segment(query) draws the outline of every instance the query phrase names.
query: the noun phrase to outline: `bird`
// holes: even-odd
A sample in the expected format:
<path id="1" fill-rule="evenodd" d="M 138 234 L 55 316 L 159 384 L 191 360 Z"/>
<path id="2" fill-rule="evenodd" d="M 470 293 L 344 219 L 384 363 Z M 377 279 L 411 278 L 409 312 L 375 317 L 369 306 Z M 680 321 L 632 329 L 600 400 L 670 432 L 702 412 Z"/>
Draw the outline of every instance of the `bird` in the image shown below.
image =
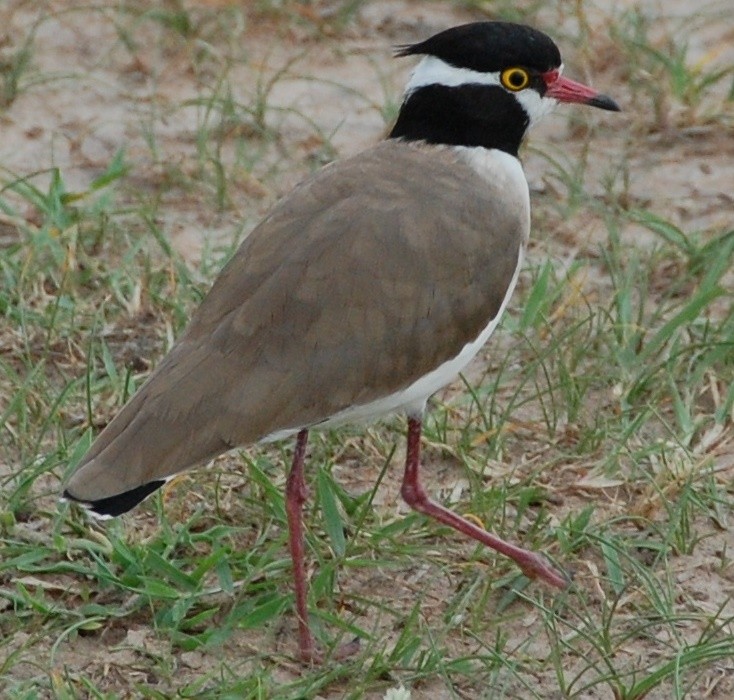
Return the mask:
<path id="1" fill-rule="evenodd" d="M 234 447 L 295 437 L 295 447 L 285 486 L 288 542 L 293 568 L 299 656 L 306 662 L 321 658 L 309 625 L 302 510 L 308 495 L 304 467 L 309 431 L 364 421 L 400 411 L 407 416 L 407 444 L 401 496 L 414 509 L 513 559 L 525 575 L 565 589 L 570 579 L 541 555 L 503 540 L 431 499 L 421 483 L 421 425 L 429 396 L 453 380 L 483 346 L 497 326 L 516 284 L 530 233 L 529 187 L 518 154 L 527 130 L 559 103 L 576 103 L 615 112 L 620 109 L 612 98 L 564 76 L 560 51 L 552 39 L 540 30 L 512 22 L 481 21 L 448 28 L 422 41 L 397 47 L 396 57 L 418 57 L 396 119 L 386 138 L 357 154 L 326 165 L 287 193 L 249 234 L 215 280 L 183 332 L 137 392 L 104 428 L 64 485 L 62 498 L 80 504 L 99 517 L 115 517 L 129 510 L 183 470 L 206 463 Z"/>

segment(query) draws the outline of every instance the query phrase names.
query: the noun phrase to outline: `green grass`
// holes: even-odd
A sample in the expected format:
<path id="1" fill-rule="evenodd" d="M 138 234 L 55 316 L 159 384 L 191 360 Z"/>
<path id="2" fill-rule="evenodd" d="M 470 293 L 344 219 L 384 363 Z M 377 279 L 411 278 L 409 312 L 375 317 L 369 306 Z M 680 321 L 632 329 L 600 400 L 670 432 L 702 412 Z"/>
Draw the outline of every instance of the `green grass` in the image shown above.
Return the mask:
<path id="1" fill-rule="evenodd" d="M 344 2 L 326 19 L 288 3 L 262 2 L 246 13 L 237 5 L 216 12 L 196 3 L 79 7 L 59 15 L 12 6 L 1 19 L 16 30 L 3 55 L 2 105 L 19 148 L 30 147 L 13 123 L 24 119 L 25 100 L 64 101 L 66 90 L 122 85 L 112 101 L 102 96 L 91 128 L 56 125 L 45 167 L 25 168 L 9 155 L 0 172 L 0 695 L 15 698 L 378 698 L 403 685 L 415 698 L 695 698 L 733 693 L 734 613 L 731 596 L 732 424 L 734 417 L 733 235 L 729 201 L 701 185 L 694 203 L 661 185 L 652 201 L 640 197 L 641 186 L 658 178 L 660 138 L 676 161 L 691 159 L 691 170 L 718 166 L 722 131 L 731 120 L 731 63 L 695 55 L 699 34 L 722 20 L 716 3 L 679 20 L 635 12 L 600 15 L 579 3 L 573 12 L 560 3 L 499 7 L 544 27 L 545 11 L 571 13 L 561 32 L 571 74 L 582 56 L 592 56 L 596 82 L 626 105 L 623 115 L 575 114 L 567 131 L 561 118 L 525 152 L 533 180 L 534 241 L 521 283 L 502 327 L 464 379 L 435 397 L 425 423 L 426 484 L 441 501 L 478 518 L 491 531 L 542 552 L 575 575 L 572 587 L 562 594 L 526 580 L 511 563 L 398 505 L 406 423 L 402 418 L 313 435 L 309 444 L 307 527 L 312 627 L 328 659 L 309 669 L 297 663 L 283 491 L 291 444 L 246 448 L 180 480 L 123 519 L 98 524 L 56 500 L 61 484 L 103 426 L 132 394 L 175 338 L 228 255 L 276 197 L 320 162 L 348 152 L 350 114 L 369 114 L 377 135 L 394 110 L 407 66 L 360 58 L 360 40 L 386 49 L 396 40 L 358 27 L 359 3 Z M 108 38 L 92 62 L 52 68 L 56 48 L 46 31 L 89 25 Z M 104 116 L 127 120 L 123 140 L 91 165 L 75 151 L 54 150 L 62 132 L 82 144 Z M 338 95 L 339 127 L 325 127 L 302 102 L 288 103 L 279 90 L 299 80 L 321 95 Z M 197 256 L 182 256 L 177 229 L 217 232 Z M 432 4 L 458 21 L 495 11 L 493 4 Z M 344 662 L 331 659 L 333 649 L 358 636 L 361 652 Z M 345 56 L 356 67 L 348 77 L 328 72 Z"/>

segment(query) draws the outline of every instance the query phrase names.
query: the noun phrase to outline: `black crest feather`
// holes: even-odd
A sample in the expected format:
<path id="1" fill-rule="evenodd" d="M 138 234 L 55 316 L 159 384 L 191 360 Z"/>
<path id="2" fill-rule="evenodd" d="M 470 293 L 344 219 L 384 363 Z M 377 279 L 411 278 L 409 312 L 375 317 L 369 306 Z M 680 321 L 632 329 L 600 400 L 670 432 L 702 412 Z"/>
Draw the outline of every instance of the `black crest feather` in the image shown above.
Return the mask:
<path id="1" fill-rule="evenodd" d="M 552 39 L 542 32 L 527 26 L 509 22 L 487 21 L 462 25 L 445 30 L 419 43 L 395 46 L 395 56 L 427 55 L 434 56 L 453 66 L 483 72 L 495 72 L 511 66 L 522 66 L 542 72 L 557 68 L 561 65 L 560 51 Z"/>

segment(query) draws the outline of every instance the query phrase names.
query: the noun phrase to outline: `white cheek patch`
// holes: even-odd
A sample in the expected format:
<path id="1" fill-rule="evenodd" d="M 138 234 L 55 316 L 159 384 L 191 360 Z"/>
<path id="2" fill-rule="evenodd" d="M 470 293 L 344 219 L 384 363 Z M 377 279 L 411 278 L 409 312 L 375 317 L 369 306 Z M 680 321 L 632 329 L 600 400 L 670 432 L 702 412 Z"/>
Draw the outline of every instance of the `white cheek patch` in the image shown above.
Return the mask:
<path id="1" fill-rule="evenodd" d="M 536 90 L 528 89 L 516 93 L 516 97 L 529 117 L 529 126 L 532 126 L 555 108 L 558 103 L 556 99 L 548 97 L 542 97 Z M 563 62 L 557 70 L 558 76 L 562 75 L 564 67 Z"/>
<path id="2" fill-rule="evenodd" d="M 542 96 L 534 89 L 526 89 L 514 93 L 516 98 L 521 105 L 528 116 L 529 120 L 529 126 L 532 126 L 547 114 L 553 110 L 558 103 L 556 99 Z"/>
<path id="3" fill-rule="evenodd" d="M 475 84 L 500 86 L 500 76 L 499 72 L 486 73 L 453 66 L 433 56 L 425 56 L 414 70 L 406 87 L 406 95 L 421 87 L 438 84 L 449 87 L 457 87 L 461 85 Z"/>

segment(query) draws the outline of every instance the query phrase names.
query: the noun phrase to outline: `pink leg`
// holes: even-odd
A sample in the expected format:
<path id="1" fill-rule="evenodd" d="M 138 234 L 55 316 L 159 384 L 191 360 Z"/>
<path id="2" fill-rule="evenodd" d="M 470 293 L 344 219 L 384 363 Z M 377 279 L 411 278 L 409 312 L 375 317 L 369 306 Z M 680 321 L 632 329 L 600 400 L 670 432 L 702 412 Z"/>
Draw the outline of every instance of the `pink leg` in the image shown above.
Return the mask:
<path id="1" fill-rule="evenodd" d="M 569 582 L 567 577 L 557 571 L 540 555 L 513 545 L 486 531 L 431 500 L 426 493 L 420 481 L 420 442 L 422 423 L 420 419 L 408 418 L 408 427 L 406 466 L 401 490 L 401 494 L 406 502 L 417 511 L 428 515 L 506 556 L 516 562 L 524 574 L 530 578 L 539 578 L 558 588 L 566 588 Z"/>
<path id="2" fill-rule="evenodd" d="M 287 478 L 285 494 L 285 501 L 289 532 L 289 549 L 293 565 L 295 597 L 299 636 L 299 652 L 302 660 L 309 663 L 322 663 L 323 655 L 316 649 L 308 621 L 307 598 L 308 585 L 306 580 L 304 534 L 302 516 L 302 507 L 308 496 L 308 490 L 306 486 L 303 471 L 308 434 L 308 430 L 304 429 L 298 433 L 291 469 Z M 360 648 L 359 638 L 357 638 L 338 648 L 331 656 L 335 660 L 346 658 L 358 652 Z"/>
<path id="3" fill-rule="evenodd" d="M 298 619 L 300 657 L 307 662 L 315 659 L 315 648 L 308 621 L 307 600 L 307 586 L 304 555 L 304 535 L 302 517 L 302 507 L 308 496 L 308 491 L 305 483 L 303 471 L 308 432 L 305 428 L 298 433 L 291 469 L 287 478 L 285 494 L 285 501 L 289 532 L 289 549 L 293 565 L 296 611 Z"/>

